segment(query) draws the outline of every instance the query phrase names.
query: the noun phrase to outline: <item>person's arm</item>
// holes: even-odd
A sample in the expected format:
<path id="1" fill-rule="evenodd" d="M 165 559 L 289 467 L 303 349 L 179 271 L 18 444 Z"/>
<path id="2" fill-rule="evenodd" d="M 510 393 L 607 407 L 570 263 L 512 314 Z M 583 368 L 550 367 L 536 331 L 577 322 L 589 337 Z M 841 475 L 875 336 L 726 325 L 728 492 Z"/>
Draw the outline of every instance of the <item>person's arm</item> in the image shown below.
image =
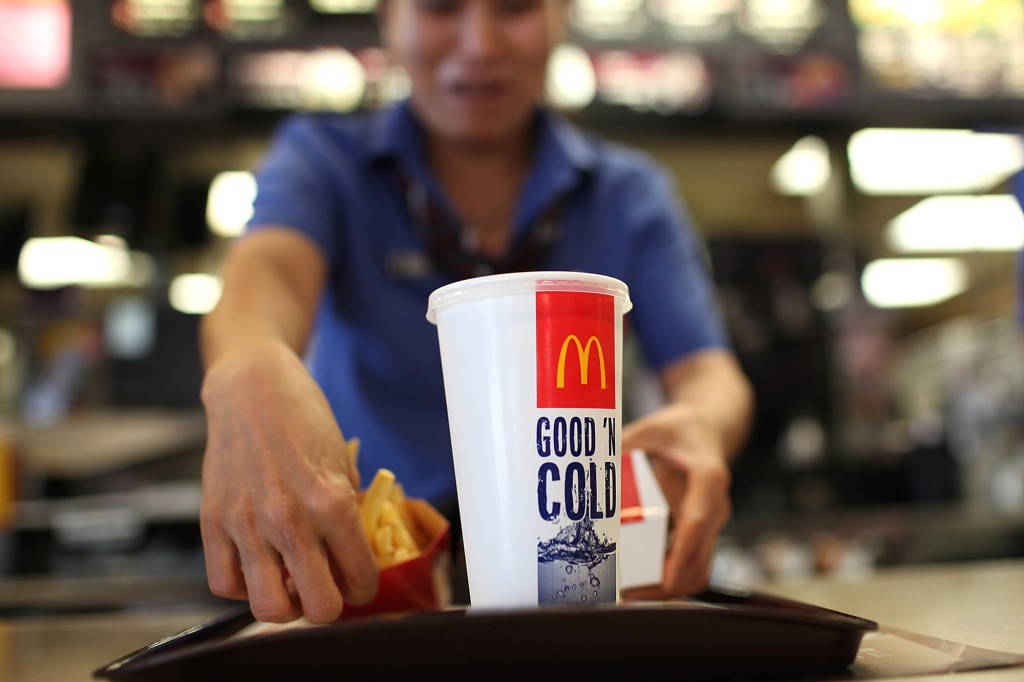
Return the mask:
<path id="1" fill-rule="evenodd" d="M 626 426 L 622 436 L 622 450 L 643 449 L 650 455 L 655 474 L 669 502 L 673 528 L 660 585 L 629 590 L 624 596 L 630 599 L 659 599 L 694 594 L 705 588 L 709 581 L 718 535 L 731 515 L 730 465 L 747 438 L 753 414 L 752 388 L 730 350 L 717 348 L 701 351 L 670 364 L 659 373 L 668 398 L 664 406 Z"/>
<path id="2" fill-rule="evenodd" d="M 203 319 L 201 327 L 201 348 L 205 366 L 209 369 L 223 356 L 269 340 L 283 342 L 294 354 L 300 354 L 305 348 L 312 326 L 315 309 L 325 278 L 325 261 L 314 243 L 294 230 L 281 228 L 264 228 L 241 239 L 232 244 L 225 259 L 222 274 L 224 282 L 223 294 L 216 308 Z"/>
<path id="3" fill-rule="evenodd" d="M 329 622 L 337 618 L 345 601 L 364 604 L 377 592 L 378 568 L 362 526 L 357 506 L 358 476 L 327 400 L 301 361 L 326 275 L 325 259 L 311 240 L 286 228 L 263 228 L 234 243 L 223 267 L 224 287 L 219 305 L 201 323 L 201 349 L 206 370 L 201 393 L 209 429 L 202 473 L 203 495 L 200 520 L 210 591 L 225 598 L 248 599 L 253 613 L 259 620 L 285 622 L 304 615 L 310 622 Z"/>

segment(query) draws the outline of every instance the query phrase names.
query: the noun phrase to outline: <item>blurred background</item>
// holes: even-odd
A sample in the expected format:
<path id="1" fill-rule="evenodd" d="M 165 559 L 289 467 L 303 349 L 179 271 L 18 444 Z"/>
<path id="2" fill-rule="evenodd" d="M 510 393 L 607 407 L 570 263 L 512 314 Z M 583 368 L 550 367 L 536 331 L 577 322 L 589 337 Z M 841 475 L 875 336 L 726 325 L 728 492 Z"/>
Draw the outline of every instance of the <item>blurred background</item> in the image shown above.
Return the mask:
<path id="1" fill-rule="evenodd" d="M 1024 162 L 1024 0 L 574 0 L 568 39 L 551 60 L 550 98 L 581 125 L 645 150 L 671 169 L 704 239 L 722 308 L 759 402 L 758 424 L 735 470 L 735 516 L 722 539 L 715 576 L 723 581 L 859 574 L 887 565 L 1024 556 L 1024 341 L 1016 312 L 1015 257 L 1024 244 L 1024 216 L 1013 196 Z M 378 50 L 373 0 L 0 0 L 0 573 L 18 589 L 0 588 L 0 610 L 100 608 L 116 604 L 207 599 L 197 515 L 205 426 L 198 399 L 201 372 L 196 345 L 197 320 L 219 297 L 219 260 L 251 211 L 254 169 L 278 120 L 294 110 L 352 112 L 373 109 L 404 95 L 408 84 Z M 655 399 L 639 362 L 628 367 L 629 410 Z"/>

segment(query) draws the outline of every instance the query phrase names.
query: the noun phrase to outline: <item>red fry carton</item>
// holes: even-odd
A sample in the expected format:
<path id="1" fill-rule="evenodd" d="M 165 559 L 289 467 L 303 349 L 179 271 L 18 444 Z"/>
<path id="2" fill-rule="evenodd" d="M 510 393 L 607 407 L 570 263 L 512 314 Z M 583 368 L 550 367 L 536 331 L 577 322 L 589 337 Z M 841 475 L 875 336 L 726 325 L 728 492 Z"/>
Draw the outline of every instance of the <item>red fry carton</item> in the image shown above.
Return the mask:
<path id="1" fill-rule="evenodd" d="M 422 611 L 439 610 L 448 606 L 451 600 L 449 583 L 450 565 L 450 525 L 447 519 L 424 499 L 407 499 L 408 510 L 416 522 L 416 528 L 410 529 L 419 541 L 420 553 L 411 559 L 381 569 L 378 593 L 369 603 L 362 605 L 345 604 L 339 620 L 369 615 L 408 611 Z"/>
<path id="2" fill-rule="evenodd" d="M 658 483 L 645 453 L 641 450 L 633 450 L 624 454 L 622 459 L 619 555 L 619 584 L 621 589 L 657 584 L 661 582 L 666 550 L 669 511 L 666 499 Z"/>

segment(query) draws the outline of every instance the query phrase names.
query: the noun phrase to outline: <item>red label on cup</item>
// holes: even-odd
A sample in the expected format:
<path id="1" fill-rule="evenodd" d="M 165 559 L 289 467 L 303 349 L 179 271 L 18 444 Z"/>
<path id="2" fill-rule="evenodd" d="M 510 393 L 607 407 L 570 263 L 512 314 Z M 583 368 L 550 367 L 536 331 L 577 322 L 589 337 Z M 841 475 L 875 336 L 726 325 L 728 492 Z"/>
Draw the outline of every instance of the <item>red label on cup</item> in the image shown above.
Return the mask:
<path id="1" fill-rule="evenodd" d="M 616 408 L 615 325 L 614 297 L 604 294 L 577 292 L 536 292 L 537 367 L 537 407 L 542 408 L 585 408 L 612 409 Z"/>
<path id="2" fill-rule="evenodd" d="M 625 453 L 621 460 L 621 486 L 620 519 L 623 524 L 641 521 L 645 518 L 643 504 L 640 498 L 638 486 L 634 473 L 632 453 Z"/>

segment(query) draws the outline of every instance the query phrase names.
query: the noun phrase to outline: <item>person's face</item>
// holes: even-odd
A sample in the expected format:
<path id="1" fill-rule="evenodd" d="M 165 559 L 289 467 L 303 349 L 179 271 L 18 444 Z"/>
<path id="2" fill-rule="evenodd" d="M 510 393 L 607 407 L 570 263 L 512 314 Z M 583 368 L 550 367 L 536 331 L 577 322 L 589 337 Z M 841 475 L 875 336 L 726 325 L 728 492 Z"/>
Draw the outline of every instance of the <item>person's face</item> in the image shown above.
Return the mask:
<path id="1" fill-rule="evenodd" d="M 381 27 L 385 46 L 411 79 L 413 106 L 430 133 L 443 140 L 462 142 L 496 142 L 520 135 L 543 91 L 548 56 L 563 32 L 563 0 L 384 0 L 381 7 Z"/>

